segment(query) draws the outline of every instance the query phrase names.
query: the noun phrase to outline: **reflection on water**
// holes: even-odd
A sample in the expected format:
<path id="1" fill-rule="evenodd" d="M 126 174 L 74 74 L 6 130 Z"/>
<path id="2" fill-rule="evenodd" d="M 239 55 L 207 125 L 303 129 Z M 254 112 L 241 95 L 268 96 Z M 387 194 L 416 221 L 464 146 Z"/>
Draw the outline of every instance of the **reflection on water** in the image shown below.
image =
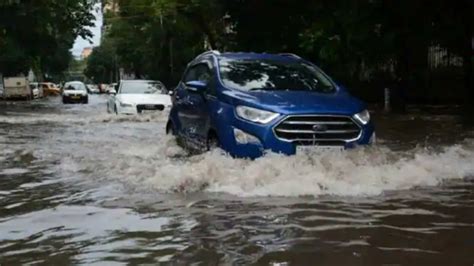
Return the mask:
<path id="1" fill-rule="evenodd" d="M 474 134 L 460 125 L 456 116 L 376 116 L 380 146 L 373 148 L 363 148 L 343 153 L 318 153 L 288 157 L 272 154 L 255 161 L 233 159 L 217 151 L 190 157 L 163 133 L 166 114 L 118 117 L 105 113 L 105 97 L 93 96 L 90 105 L 61 105 L 58 99 L 43 100 L 32 103 L 0 103 L 0 265 L 24 263 L 71 264 L 141 264 L 173 261 L 178 264 L 201 263 L 272 264 L 280 263 L 307 264 L 312 261 L 325 265 L 436 264 L 472 265 L 474 240 Z"/>

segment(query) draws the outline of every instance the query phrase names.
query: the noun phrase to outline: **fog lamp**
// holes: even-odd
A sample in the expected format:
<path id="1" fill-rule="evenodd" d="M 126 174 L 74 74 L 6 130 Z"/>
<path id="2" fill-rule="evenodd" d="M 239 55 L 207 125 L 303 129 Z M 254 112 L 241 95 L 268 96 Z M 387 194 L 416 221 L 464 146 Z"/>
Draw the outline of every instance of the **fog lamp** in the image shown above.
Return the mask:
<path id="1" fill-rule="evenodd" d="M 237 143 L 242 144 L 260 144 L 260 140 L 256 137 L 241 130 L 236 128 L 234 128 L 234 135 Z"/>

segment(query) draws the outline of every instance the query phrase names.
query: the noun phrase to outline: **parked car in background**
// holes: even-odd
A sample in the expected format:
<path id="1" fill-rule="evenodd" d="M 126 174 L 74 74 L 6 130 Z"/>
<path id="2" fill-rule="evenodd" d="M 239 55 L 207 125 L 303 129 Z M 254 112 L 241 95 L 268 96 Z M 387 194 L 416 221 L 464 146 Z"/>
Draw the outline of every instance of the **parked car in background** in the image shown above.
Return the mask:
<path id="1" fill-rule="evenodd" d="M 20 99 L 31 100 L 32 98 L 32 93 L 30 88 L 29 83 L 26 77 L 5 77 L 3 80 L 4 87 L 3 96 L 4 99 Z"/>
<path id="2" fill-rule="evenodd" d="M 121 82 L 117 85 L 118 89 L 116 93 L 111 95 L 107 104 L 107 109 L 109 113 L 126 114 L 139 114 L 149 112 L 164 111 L 162 110 L 170 109 L 171 105 L 171 99 L 165 86 L 160 81 L 144 80 L 126 80 Z"/>
<path id="3" fill-rule="evenodd" d="M 44 96 L 44 92 L 43 87 L 39 85 L 39 83 L 34 82 L 29 84 L 30 86 L 31 92 L 34 99 L 43 98 Z"/>
<path id="4" fill-rule="evenodd" d="M 87 87 L 88 93 L 91 94 L 99 94 L 100 92 L 100 91 L 97 85 L 92 84 L 88 84 L 86 85 Z"/>
<path id="5" fill-rule="evenodd" d="M 104 94 L 102 93 L 106 93 L 106 87 L 107 85 L 102 83 L 98 85 L 99 91 L 99 93 Z"/>
<path id="6" fill-rule="evenodd" d="M 117 92 L 118 90 L 118 83 L 111 83 L 113 84 L 109 84 L 105 85 L 104 92 L 104 93 L 109 94 L 113 94 Z"/>
<path id="7" fill-rule="evenodd" d="M 85 84 L 79 81 L 73 81 L 71 82 L 67 82 L 64 86 L 63 92 L 62 95 L 62 100 L 64 104 L 71 103 L 80 103 L 87 104 L 88 102 L 88 94 L 87 89 Z"/>
<path id="8" fill-rule="evenodd" d="M 233 156 L 251 158 L 260 157 L 267 151 L 291 155 L 324 148 L 344 149 L 372 143 L 375 138 L 374 128 L 365 104 L 352 96 L 315 65 L 295 55 L 289 54 L 274 55 L 270 54 L 209 52 L 201 55 L 191 62 L 177 88 L 167 127 L 167 132 L 177 135 L 188 148 L 205 150 L 215 147 L 220 147 Z"/>
<path id="9" fill-rule="evenodd" d="M 57 96 L 61 95 L 61 90 L 56 84 L 48 82 L 42 82 L 44 83 L 40 83 L 40 85 L 42 88 L 44 92 L 44 96 Z"/>

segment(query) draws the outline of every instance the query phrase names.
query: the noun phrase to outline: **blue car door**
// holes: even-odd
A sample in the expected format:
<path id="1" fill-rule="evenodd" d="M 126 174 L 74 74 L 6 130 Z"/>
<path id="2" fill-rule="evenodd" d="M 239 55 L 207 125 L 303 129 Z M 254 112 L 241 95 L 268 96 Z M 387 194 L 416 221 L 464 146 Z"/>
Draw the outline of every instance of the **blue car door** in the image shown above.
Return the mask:
<path id="1" fill-rule="evenodd" d="M 184 134 L 186 131 L 186 129 L 188 122 L 185 115 L 187 106 L 186 101 L 188 98 L 188 92 L 184 83 L 180 82 L 177 87 L 175 97 L 174 103 L 176 111 L 176 115 L 178 120 L 178 125 L 176 125 L 178 130 L 180 134 Z"/>
<path id="2" fill-rule="evenodd" d="M 189 98 L 189 114 L 188 118 L 189 118 L 190 127 L 194 134 L 195 141 L 197 141 L 199 146 L 205 147 L 207 144 L 207 139 L 210 126 L 210 115 L 211 107 L 216 99 L 213 95 L 214 80 L 215 76 L 213 70 L 211 58 L 206 58 L 192 68 L 195 72 L 195 80 L 204 82 L 209 86 L 205 92 L 188 92 Z"/>
<path id="3" fill-rule="evenodd" d="M 176 92 L 175 101 L 177 116 L 179 123 L 178 127 L 179 129 L 179 133 L 189 139 L 193 138 L 195 134 L 191 121 L 192 111 L 190 110 L 191 106 L 191 101 L 193 92 L 191 92 L 187 89 L 186 82 L 196 80 L 196 72 L 194 66 L 189 66 L 182 80 L 179 84 Z"/>

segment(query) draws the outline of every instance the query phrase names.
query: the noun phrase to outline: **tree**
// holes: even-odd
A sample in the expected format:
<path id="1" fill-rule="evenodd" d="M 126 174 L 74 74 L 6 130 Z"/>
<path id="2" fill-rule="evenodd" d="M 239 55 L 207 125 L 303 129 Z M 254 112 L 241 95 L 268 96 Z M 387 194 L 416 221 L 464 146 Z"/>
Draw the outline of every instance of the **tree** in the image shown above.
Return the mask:
<path id="1" fill-rule="evenodd" d="M 105 83 L 111 83 L 116 80 L 115 49 L 112 43 L 103 43 L 101 46 L 94 48 L 92 53 L 89 57 L 87 61 L 87 66 L 84 73 L 87 77 L 93 80 L 96 84 Z"/>
<path id="2" fill-rule="evenodd" d="M 68 51 L 72 46 L 76 37 L 80 36 L 86 39 L 92 36 L 88 27 L 93 26 L 94 18 L 92 11 L 93 7 L 97 0 L 24 0 L 20 1 L 9 1 L 0 6 L 0 51 L 0 72 L 14 74 L 25 72 L 31 67 L 38 73 L 58 73 L 66 69 L 69 61 Z"/>
<path id="3" fill-rule="evenodd" d="M 104 37 L 104 43 L 113 44 L 113 51 L 117 52 L 115 59 L 126 72 L 133 73 L 138 78 L 147 78 L 158 79 L 169 85 L 174 84 L 181 76 L 183 68 L 198 53 L 204 51 L 206 41 L 212 46 L 218 46 L 220 42 L 214 21 L 221 17 L 217 14 L 203 17 L 205 9 L 212 8 L 217 11 L 217 1 L 209 1 L 204 6 L 204 1 L 186 0 L 117 0 L 121 11 L 104 14 L 110 29 Z"/>
<path id="4" fill-rule="evenodd" d="M 407 92 L 416 100 L 431 100 L 436 93 L 430 88 L 428 59 L 430 48 L 439 47 L 451 54 L 464 57 L 464 74 L 466 82 L 466 92 L 472 93 L 472 52 L 470 46 L 472 31 L 472 0 L 449 1 L 443 0 L 420 1 L 398 0 L 363 0 L 359 1 L 331 0 L 308 1 L 302 0 L 156 0 L 116 0 L 119 5 L 119 12 L 107 18 L 110 31 L 104 38 L 113 40 L 118 65 L 139 77 L 159 79 L 170 85 L 178 80 L 189 61 L 206 49 L 281 53 L 288 52 L 299 54 L 320 65 L 338 81 L 351 87 L 360 88 L 356 93 L 366 92 L 376 99 L 381 95 L 381 88 L 388 87 Z"/>

